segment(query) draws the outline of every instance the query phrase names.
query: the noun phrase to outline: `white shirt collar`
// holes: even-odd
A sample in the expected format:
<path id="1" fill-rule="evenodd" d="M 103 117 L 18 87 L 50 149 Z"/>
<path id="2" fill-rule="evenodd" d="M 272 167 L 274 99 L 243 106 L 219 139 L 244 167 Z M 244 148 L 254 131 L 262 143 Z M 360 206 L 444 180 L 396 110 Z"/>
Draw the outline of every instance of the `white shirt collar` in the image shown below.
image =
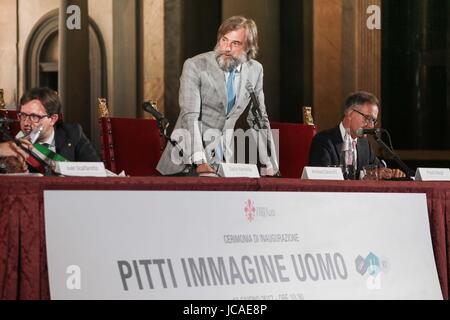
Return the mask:
<path id="1" fill-rule="evenodd" d="M 53 147 L 55 147 L 55 130 L 52 130 L 52 132 L 50 136 L 45 140 L 40 142 L 42 144 L 46 143 Z"/>
<path id="2" fill-rule="evenodd" d="M 342 122 L 340 122 L 339 126 L 341 134 L 342 140 L 343 141 L 345 141 L 346 129 L 344 127 Z M 358 138 L 353 139 L 351 136 L 352 141 L 356 141 L 356 143 Z"/>
<path id="3" fill-rule="evenodd" d="M 235 69 L 235 73 L 238 74 L 241 72 L 242 68 L 242 64 L 239 64 Z M 229 71 L 225 71 L 226 78 L 227 76 L 228 78 L 229 73 L 230 73 Z"/>

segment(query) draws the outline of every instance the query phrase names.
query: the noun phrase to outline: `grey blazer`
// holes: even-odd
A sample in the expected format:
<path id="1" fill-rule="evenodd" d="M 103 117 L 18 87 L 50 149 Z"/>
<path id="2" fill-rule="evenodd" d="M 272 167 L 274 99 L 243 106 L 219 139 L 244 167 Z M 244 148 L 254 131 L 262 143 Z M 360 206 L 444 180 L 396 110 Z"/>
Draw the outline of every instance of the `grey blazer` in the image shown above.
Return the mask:
<path id="1" fill-rule="evenodd" d="M 179 149 L 168 143 L 157 166 L 157 170 L 164 175 L 170 175 L 182 172 L 186 167 L 194 162 L 199 163 L 198 159 L 206 159 L 206 162 L 210 162 L 210 149 L 207 145 L 213 141 L 204 138 L 204 134 L 208 135 L 208 129 L 214 129 L 218 132 L 223 133 L 228 129 L 234 129 L 235 123 L 248 105 L 250 101 L 249 86 L 253 89 L 259 101 L 261 113 L 265 127 L 270 128 L 264 101 L 263 84 L 263 66 L 255 60 L 249 60 L 242 65 L 240 76 L 241 77 L 234 108 L 226 115 L 227 98 L 226 81 L 224 73 L 220 68 L 215 58 L 215 53 L 211 51 L 196 56 L 185 61 L 180 79 L 179 103 L 180 107 L 180 113 L 171 138 L 179 142 L 179 146 L 183 149 L 183 159 L 179 155 Z M 279 170 L 275 156 L 270 159 L 275 171 Z M 254 117 L 250 111 L 247 120 L 251 127 Z M 202 115 L 202 121 L 198 122 L 200 111 Z"/>

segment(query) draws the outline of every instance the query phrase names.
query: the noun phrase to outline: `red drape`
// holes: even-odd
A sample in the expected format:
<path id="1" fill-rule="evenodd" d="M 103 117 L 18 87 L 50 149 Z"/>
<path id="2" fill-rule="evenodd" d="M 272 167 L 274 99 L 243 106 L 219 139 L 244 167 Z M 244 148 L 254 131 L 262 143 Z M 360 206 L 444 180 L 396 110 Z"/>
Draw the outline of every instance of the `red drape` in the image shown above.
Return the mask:
<path id="1" fill-rule="evenodd" d="M 0 299 L 50 299 L 47 267 L 43 195 L 43 190 L 171 190 L 246 191 L 330 192 L 387 192 L 426 193 L 427 199 L 430 227 L 437 269 L 444 298 L 448 299 L 450 260 L 450 183 L 424 182 L 357 181 L 304 181 L 296 179 L 279 179 L 273 178 L 251 179 L 193 178 L 153 177 L 109 178 L 69 178 L 47 177 L 0 177 Z"/>

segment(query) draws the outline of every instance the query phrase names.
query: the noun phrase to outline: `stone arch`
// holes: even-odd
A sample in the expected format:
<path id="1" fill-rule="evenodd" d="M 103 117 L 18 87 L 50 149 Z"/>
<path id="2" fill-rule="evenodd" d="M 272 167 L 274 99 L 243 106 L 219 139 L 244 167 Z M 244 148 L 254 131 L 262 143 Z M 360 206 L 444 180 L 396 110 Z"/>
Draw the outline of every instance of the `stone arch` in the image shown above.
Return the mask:
<path id="1" fill-rule="evenodd" d="M 43 16 L 36 24 L 33 28 L 29 36 L 25 46 L 24 65 L 25 65 L 24 72 L 24 91 L 33 87 L 40 85 L 39 75 L 40 77 L 41 59 L 42 53 L 49 41 L 53 40 L 55 36 L 58 36 L 59 30 L 59 9 L 54 9 Z M 105 47 L 102 35 L 99 28 L 93 19 L 89 17 L 90 55 L 90 61 L 91 79 L 96 80 L 92 85 L 91 92 L 95 94 L 95 99 L 100 96 L 107 97 L 107 75 Z"/>
<path id="2" fill-rule="evenodd" d="M 24 59 L 25 70 L 24 92 L 32 87 L 39 86 L 39 81 L 40 63 L 41 53 L 47 41 L 55 36 L 58 32 L 58 9 L 54 9 L 46 14 L 36 23 L 31 32 L 26 43 Z"/>
<path id="3" fill-rule="evenodd" d="M 51 63 L 40 61 L 51 41 L 55 41 L 55 37 L 58 37 L 57 41 L 59 42 L 59 9 L 54 9 L 43 16 L 34 26 L 28 38 L 25 46 L 24 65 L 24 85 L 23 92 L 33 87 L 45 85 L 47 83 L 41 83 L 41 76 L 43 71 L 56 71 L 59 79 L 60 76 L 58 64 L 60 58 L 59 53 L 59 49 L 57 55 L 58 61 Z M 90 105 L 91 115 L 90 124 L 91 140 L 94 146 L 99 150 L 98 132 L 97 109 L 98 105 L 97 98 L 102 97 L 108 98 L 107 85 L 107 65 L 105 44 L 101 32 L 99 28 L 93 19 L 89 16 L 89 32 L 90 80 Z M 65 110 L 65 106 L 63 106 L 63 113 Z"/>

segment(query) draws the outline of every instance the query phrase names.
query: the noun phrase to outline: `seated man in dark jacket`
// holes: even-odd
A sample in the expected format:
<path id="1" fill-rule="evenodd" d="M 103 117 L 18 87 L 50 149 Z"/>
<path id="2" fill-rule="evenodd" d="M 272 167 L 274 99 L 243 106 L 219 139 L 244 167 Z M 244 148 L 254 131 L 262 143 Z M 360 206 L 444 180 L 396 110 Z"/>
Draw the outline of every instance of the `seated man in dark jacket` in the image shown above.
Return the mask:
<path id="1" fill-rule="evenodd" d="M 16 137 L 21 138 L 28 137 L 32 131 L 37 128 L 41 128 L 40 134 L 36 142 L 44 145 L 52 151 L 62 156 L 69 161 L 86 162 L 97 162 L 101 161 L 95 150 L 83 131 L 79 124 L 67 124 L 57 120 L 61 111 L 61 104 L 58 95 L 54 90 L 47 88 L 33 88 L 25 93 L 21 98 L 18 116 L 20 121 L 20 126 L 21 130 Z"/>
<path id="2" fill-rule="evenodd" d="M 334 165 L 340 165 L 341 161 L 341 151 L 346 129 L 349 128 L 352 140 L 356 142 L 356 160 L 357 166 L 356 177 L 358 178 L 360 172 L 364 166 L 371 165 L 375 165 L 380 166 L 379 173 L 381 179 L 391 179 L 395 174 L 395 177 L 405 176 L 400 170 L 392 170 L 384 167 L 376 156 L 366 137 L 358 137 L 357 132 L 358 129 L 370 129 L 376 126 L 379 109 L 379 100 L 373 95 L 366 92 L 356 92 L 347 97 L 344 107 L 344 118 L 337 127 L 318 133 L 313 139 L 309 156 L 309 166 L 320 166 L 324 167 Z"/>

